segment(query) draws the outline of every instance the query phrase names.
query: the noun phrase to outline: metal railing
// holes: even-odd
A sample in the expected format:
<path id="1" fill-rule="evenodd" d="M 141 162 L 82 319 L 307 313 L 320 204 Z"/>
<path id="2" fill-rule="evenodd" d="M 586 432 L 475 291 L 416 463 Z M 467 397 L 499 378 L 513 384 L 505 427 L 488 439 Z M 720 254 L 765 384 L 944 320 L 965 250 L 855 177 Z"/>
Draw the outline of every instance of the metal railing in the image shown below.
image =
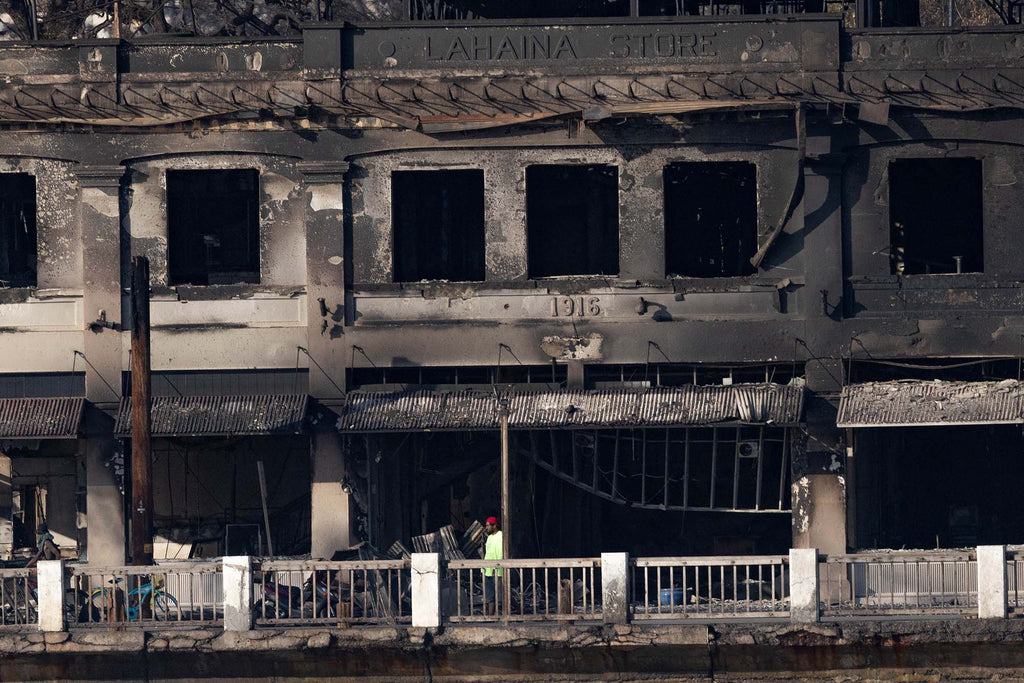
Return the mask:
<path id="1" fill-rule="evenodd" d="M 37 594 L 37 574 L 34 568 L 0 569 L 0 627 L 11 626 L 21 627 L 38 625 Z"/>
<path id="2" fill-rule="evenodd" d="M 1008 550 L 1006 554 L 1006 589 L 1008 613 L 1014 616 L 1021 616 L 1024 611 L 1024 550 Z"/>
<path id="3" fill-rule="evenodd" d="M 820 590 L 822 614 L 829 616 L 856 615 L 925 614 L 964 614 L 977 611 L 977 572 L 976 553 L 972 551 L 955 552 L 938 551 L 922 553 L 893 552 L 822 556 Z"/>
<path id="4" fill-rule="evenodd" d="M 752 617 L 777 618 L 788 617 L 790 608 L 788 570 L 788 557 L 776 556 L 669 558 L 637 558 L 632 561 L 632 610 L 634 619 L 692 619 Z"/>
<path id="5" fill-rule="evenodd" d="M 255 624 L 260 625 L 303 625 L 314 623 L 355 624 L 397 624 L 411 621 L 411 591 L 410 564 L 408 560 L 326 561 L 287 561 L 263 560 L 253 566 L 253 599 Z"/>
<path id="6" fill-rule="evenodd" d="M 197 562 L 166 564 L 151 566 L 98 568 L 86 565 L 71 565 L 67 600 L 72 606 L 67 612 L 67 619 L 71 624 L 90 625 L 118 623 L 147 624 L 164 624 L 185 622 L 191 625 L 206 625 L 221 622 L 223 618 L 223 601 L 219 578 L 221 563 Z"/>
<path id="7" fill-rule="evenodd" d="M 450 621 L 457 622 L 505 620 L 510 621 L 564 621 L 600 619 L 602 615 L 601 602 L 601 562 L 599 558 L 572 559 L 453 560 L 448 562 L 447 583 L 442 589 L 442 601 Z M 494 582 L 488 576 L 488 570 L 493 570 Z M 493 612 L 486 606 L 494 602 Z"/>

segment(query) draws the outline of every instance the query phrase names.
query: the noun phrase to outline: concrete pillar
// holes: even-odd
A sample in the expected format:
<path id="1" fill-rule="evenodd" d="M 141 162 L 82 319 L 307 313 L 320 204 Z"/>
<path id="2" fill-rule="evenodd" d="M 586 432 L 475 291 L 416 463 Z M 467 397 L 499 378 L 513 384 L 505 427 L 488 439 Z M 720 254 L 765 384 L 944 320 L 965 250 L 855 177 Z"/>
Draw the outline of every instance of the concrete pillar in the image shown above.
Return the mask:
<path id="1" fill-rule="evenodd" d="M 825 554 L 842 554 L 847 552 L 847 526 L 845 465 L 846 451 L 842 431 L 836 427 L 837 407 L 831 395 L 841 386 L 838 380 L 842 375 L 841 362 L 824 361 L 809 361 L 806 370 L 808 393 L 805 399 L 805 431 L 793 434 L 792 449 L 792 548 L 816 548 Z"/>
<path id="2" fill-rule="evenodd" d="M 352 544 L 350 505 L 350 496 L 345 490 L 346 467 L 342 436 L 336 430 L 337 415 L 328 409 L 320 407 L 326 417 L 322 417 L 312 431 L 311 442 L 312 483 L 311 498 L 311 557 L 330 559 L 336 551 L 349 548 Z"/>
<path id="3" fill-rule="evenodd" d="M 62 560 L 38 561 L 37 566 L 37 606 L 40 630 L 55 632 L 64 630 L 64 600 L 65 596 L 64 573 L 64 564 Z"/>
<path id="4" fill-rule="evenodd" d="M 13 543 L 14 539 L 12 514 L 13 500 L 12 462 L 10 457 L 0 453 L 0 560 L 10 560 L 13 549 Z"/>
<path id="5" fill-rule="evenodd" d="M 222 578 L 224 606 L 224 631 L 252 631 L 253 617 L 252 586 L 252 571 L 251 558 L 247 556 L 225 556 L 222 561 Z"/>
<path id="6" fill-rule="evenodd" d="M 126 558 L 125 541 L 124 504 L 116 473 L 110 465 L 116 444 L 111 434 L 113 430 L 113 419 L 105 412 L 88 405 L 85 412 L 86 488 L 86 532 L 88 564 L 103 566 L 120 566 L 125 564 Z"/>
<path id="7" fill-rule="evenodd" d="M 1007 618 L 1007 582 L 1006 547 L 999 545 L 978 546 L 977 551 L 978 611 L 978 617 L 982 619 L 999 618 Z"/>
<path id="8" fill-rule="evenodd" d="M 820 620 L 819 603 L 819 588 L 818 551 L 814 548 L 807 549 L 791 549 L 789 556 L 790 594 L 790 617 L 793 622 L 802 623 L 816 623 Z"/>
<path id="9" fill-rule="evenodd" d="M 603 619 L 605 623 L 614 624 L 626 624 L 630 621 L 629 570 L 629 557 L 627 553 L 601 553 L 602 606 Z"/>
<path id="10" fill-rule="evenodd" d="M 349 166 L 345 161 L 299 163 L 306 194 L 305 226 L 306 230 L 307 293 L 308 328 L 306 349 L 309 355 L 309 393 L 321 401 L 343 398 L 345 390 L 345 356 L 344 329 L 347 307 L 345 284 L 344 239 L 344 176 Z"/>
<path id="11" fill-rule="evenodd" d="M 125 168 L 118 166 L 90 166 L 77 169 L 81 193 L 81 212 L 84 283 L 83 304 L 86 329 L 81 350 L 86 362 L 81 363 L 86 373 L 86 397 L 92 405 L 86 412 L 87 541 L 89 564 L 122 565 L 125 560 L 125 532 L 122 497 L 113 470 L 107 465 L 115 446 L 111 435 L 113 420 L 119 405 L 122 364 L 122 340 L 120 331 L 100 326 L 90 328 L 88 324 L 102 317 L 108 322 L 128 327 L 130 322 L 124 319 L 121 304 L 121 261 L 120 184 Z"/>
<path id="12" fill-rule="evenodd" d="M 801 214 L 803 221 L 803 253 L 816 255 L 805 263 L 807 299 L 802 301 L 800 313 L 807 323 L 804 336 L 794 341 L 797 356 L 806 363 L 805 431 L 792 442 L 792 514 L 794 548 L 816 548 L 827 554 L 842 554 L 848 550 L 847 517 L 846 447 L 843 433 L 836 425 L 838 395 L 845 381 L 842 358 L 847 352 L 849 336 L 843 325 L 844 307 L 844 286 L 842 256 L 842 155 L 829 154 L 830 144 L 827 138 L 812 137 L 807 140 L 808 159 L 805 168 Z"/>
<path id="13" fill-rule="evenodd" d="M 440 589 L 440 555 L 436 553 L 411 553 L 411 582 L 412 626 L 420 628 L 438 628 L 441 624 Z"/>

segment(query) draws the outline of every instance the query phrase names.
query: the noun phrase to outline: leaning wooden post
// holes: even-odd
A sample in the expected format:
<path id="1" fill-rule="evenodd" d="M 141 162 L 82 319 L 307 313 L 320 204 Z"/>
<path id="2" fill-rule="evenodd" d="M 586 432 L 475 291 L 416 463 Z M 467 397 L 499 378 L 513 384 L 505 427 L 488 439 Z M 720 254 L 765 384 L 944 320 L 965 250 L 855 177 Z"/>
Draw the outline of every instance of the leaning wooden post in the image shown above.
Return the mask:
<path id="1" fill-rule="evenodd" d="M 136 256 L 133 261 L 131 296 L 132 329 L 131 336 L 131 382 L 132 386 L 131 409 L 131 480 L 132 486 L 131 535 L 132 565 L 152 565 L 152 493 L 151 470 L 151 405 L 149 283 L 149 263 L 146 257 Z"/>
<path id="2" fill-rule="evenodd" d="M 501 514 L 502 536 L 502 557 L 504 561 L 510 558 L 510 500 L 509 481 L 510 477 L 508 427 L 509 417 L 508 403 L 507 399 L 499 399 L 501 455 Z M 507 567 L 501 573 L 501 583 L 503 590 L 503 611 L 506 616 L 510 613 L 510 573 Z"/>

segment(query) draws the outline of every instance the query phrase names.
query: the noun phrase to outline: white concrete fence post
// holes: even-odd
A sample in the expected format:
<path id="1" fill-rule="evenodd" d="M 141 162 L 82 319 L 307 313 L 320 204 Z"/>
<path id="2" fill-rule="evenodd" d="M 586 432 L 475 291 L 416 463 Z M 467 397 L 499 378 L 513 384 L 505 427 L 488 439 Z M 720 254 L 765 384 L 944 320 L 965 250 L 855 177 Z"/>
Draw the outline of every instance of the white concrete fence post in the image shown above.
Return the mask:
<path id="1" fill-rule="evenodd" d="M 224 603 L 224 631 L 251 631 L 253 626 L 252 575 L 252 562 L 250 556 L 227 556 L 222 558 L 222 580 Z"/>
<path id="2" fill-rule="evenodd" d="M 1007 618 L 1007 580 L 1006 547 L 1001 545 L 977 546 L 977 578 L 978 600 L 978 617 L 982 619 Z"/>
<path id="3" fill-rule="evenodd" d="M 37 607 L 40 630 L 46 632 L 58 632 L 64 630 L 64 601 L 65 597 L 64 564 L 63 560 L 47 560 L 37 562 Z"/>
<path id="4" fill-rule="evenodd" d="M 628 624 L 630 617 L 630 604 L 629 557 L 627 553 L 601 553 L 601 574 L 602 606 L 603 622 L 609 624 Z"/>
<path id="5" fill-rule="evenodd" d="M 799 623 L 816 623 L 820 621 L 819 598 L 818 552 L 816 548 L 790 549 L 789 558 L 790 584 L 790 620 Z"/>
<path id="6" fill-rule="evenodd" d="M 438 628 L 441 624 L 440 575 L 440 555 L 436 553 L 412 553 L 410 562 L 411 578 L 412 627 L 420 628 Z"/>

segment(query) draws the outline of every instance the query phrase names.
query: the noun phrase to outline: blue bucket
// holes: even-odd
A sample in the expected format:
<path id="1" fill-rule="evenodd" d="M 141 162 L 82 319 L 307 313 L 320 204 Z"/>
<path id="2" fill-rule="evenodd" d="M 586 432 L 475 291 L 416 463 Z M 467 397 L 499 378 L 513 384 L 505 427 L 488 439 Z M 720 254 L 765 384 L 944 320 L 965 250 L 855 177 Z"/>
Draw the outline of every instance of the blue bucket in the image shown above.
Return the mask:
<path id="1" fill-rule="evenodd" d="M 683 588 L 664 588 L 659 590 L 659 604 L 662 606 L 683 605 Z"/>

